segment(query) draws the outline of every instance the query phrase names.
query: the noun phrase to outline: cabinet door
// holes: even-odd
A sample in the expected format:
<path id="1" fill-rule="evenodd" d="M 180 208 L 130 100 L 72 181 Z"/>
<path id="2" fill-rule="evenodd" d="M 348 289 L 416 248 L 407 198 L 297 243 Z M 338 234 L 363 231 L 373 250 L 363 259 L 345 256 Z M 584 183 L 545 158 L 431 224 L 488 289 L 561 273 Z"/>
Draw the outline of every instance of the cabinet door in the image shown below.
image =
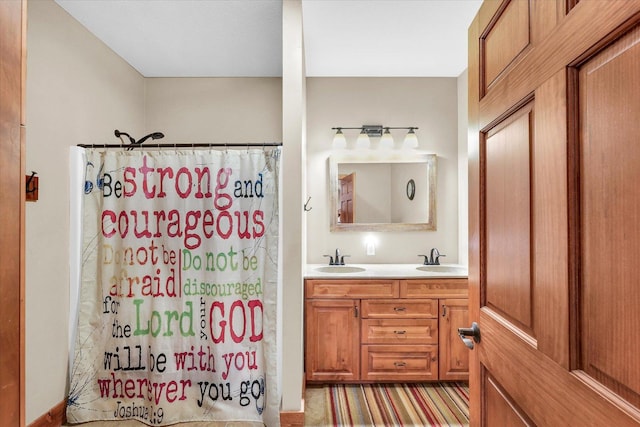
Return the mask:
<path id="1" fill-rule="evenodd" d="M 305 336 L 306 376 L 307 381 L 351 381 L 359 379 L 360 340 L 359 335 L 359 300 L 321 299 L 306 301 L 306 332 Z"/>
<path id="2" fill-rule="evenodd" d="M 440 337 L 439 346 L 439 380 L 468 380 L 469 370 L 469 351 L 465 346 L 459 337 L 457 331 L 459 327 L 468 327 L 469 322 L 468 305 L 468 299 L 441 299 L 439 304 L 440 306 L 440 314 L 439 333 Z"/>

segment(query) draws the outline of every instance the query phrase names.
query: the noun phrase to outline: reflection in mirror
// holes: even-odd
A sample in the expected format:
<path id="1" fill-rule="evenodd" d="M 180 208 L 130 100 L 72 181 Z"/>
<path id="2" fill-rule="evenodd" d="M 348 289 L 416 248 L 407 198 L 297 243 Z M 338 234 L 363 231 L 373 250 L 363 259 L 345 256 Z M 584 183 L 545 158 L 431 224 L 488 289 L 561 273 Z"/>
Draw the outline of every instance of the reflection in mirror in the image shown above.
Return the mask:
<path id="1" fill-rule="evenodd" d="M 331 231 L 403 231 L 436 230 L 435 200 L 436 182 L 436 156 L 432 154 L 413 153 L 408 155 L 382 159 L 375 159 L 353 155 L 332 155 L 329 161 Z"/>

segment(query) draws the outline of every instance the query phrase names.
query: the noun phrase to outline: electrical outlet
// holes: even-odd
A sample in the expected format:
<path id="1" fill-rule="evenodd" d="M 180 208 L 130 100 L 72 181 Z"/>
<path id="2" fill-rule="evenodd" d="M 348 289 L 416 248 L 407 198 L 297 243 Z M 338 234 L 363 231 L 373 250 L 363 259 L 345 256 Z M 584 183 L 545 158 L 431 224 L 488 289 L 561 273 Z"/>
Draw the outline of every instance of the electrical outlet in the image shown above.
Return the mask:
<path id="1" fill-rule="evenodd" d="M 366 244 L 366 253 L 368 256 L 372 256 L 375 255 L 375 247 L 374 243 L 370 242 Z"/>

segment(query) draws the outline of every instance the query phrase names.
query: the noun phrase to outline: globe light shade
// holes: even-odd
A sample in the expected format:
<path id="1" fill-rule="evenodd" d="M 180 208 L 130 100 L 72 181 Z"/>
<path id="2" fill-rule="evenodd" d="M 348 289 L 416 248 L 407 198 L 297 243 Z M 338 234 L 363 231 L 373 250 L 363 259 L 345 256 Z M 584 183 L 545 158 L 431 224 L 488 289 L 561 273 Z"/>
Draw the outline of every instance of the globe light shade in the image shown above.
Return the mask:
<path id="1" fill-rule="evenodd" d="M 403 149 L 414 149 L 418 148 L 418 140 L 413 128 L 411 128 L 405 137 L 403 143 Z"/>
<path id="2" fill-rule="evenodd" d="M 338 129 L 333 139 L 333 141 L 332 145 L 334 149 L 346 149 L 347 144 L 346 139 L 341 129 Z"/>
<path id="3" fill-rule="evenodd" d="M 358 136 L 356 141 L 356 145 L 355 145 L 357 149 L 369 149 L 370 147 L 370 140 L 368 136 L 364 130 L 362 130 L 360 134 Z"/>
<path id="4" fill-rule="evenodd" d="M 393 137 L 390 132 L 388 128 L 386 128 L 380 140 L 379 145 L 379 149 L 384 150 L 389 150 L 393 149 L 394 145 L 394 142 Z"/>

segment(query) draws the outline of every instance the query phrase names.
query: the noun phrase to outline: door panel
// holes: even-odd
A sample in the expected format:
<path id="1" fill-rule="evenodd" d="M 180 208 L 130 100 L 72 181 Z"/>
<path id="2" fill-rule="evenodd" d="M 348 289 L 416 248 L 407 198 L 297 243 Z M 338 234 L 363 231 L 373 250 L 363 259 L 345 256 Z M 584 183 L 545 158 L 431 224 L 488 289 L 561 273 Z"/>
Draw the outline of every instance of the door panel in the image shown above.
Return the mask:
<path id="1" fill-rule="evenodd" d="M 532 106 L 529 105 L 519 111 L 488 133 L 484 145 L 485 194 L 486 230 L 486 262 L 485 305 L 499 311 L 518 326 L 530 332 L 532 328 L 531 297 L 530 232 L 529 156 L 531 135 Z"/>
<path id="2" fill-rule="evenodd" d="M 497 13 L 493 24 L 489 26 L 481 38 L 482 48 L 484 55 L 483 65 L 481 73 L 484 77 L 483 89 L 486 93 L 487 88 L 508 65 L 528 46 L 530 41 L 529 8 L 528 2 L 516 1 L 512 2 L 504 2 L 504 7 Z"/>
<path id="3" fill-rule="evenodd" d="M 484 424 L 491 426 L 508 426 L 512 427 L 523 426 L 529 426 L 533 425 L 526 417 L 509 396 L 497 385 L 493 379 L 485 375 L 483 378 L 484 389 L 487 396 L 487 406 L 485 416 Z"/>
<path id="4" fill-rule="evenodd" d="M 470 413 L 472 426 L 519 425 L 640 426 L 640 349 L 634 327 L 639 324 L 640 284 L 635 266 L 640 247 L 640 148 L 640 1 L 593 0 L 580 2 L 561 0 L 485 1 L 469 30 L 469 239 L 469 322 L 478 322 L 481 339 L 470 353 Z M 516 54 L 509 64 L 484 52 L 486 37 L 497 24 L 514 27 L 521 21 L 505 11 L 528 7 L 530 39 L 524 49 L 519 37 L 492 40 L 493 48 Z M 501 69 L 487 87 L 484 79 L 493 69 Z"/>
<path id="5" fill-rule="evenodd" d="M 640 26 L 635 29 L 582 66 L 579 71 L 580 119 L 580 169 L 586 173 L 580 173 L 581 217 L 581 319 L 582 339 L 581 356 L 583 370 L 640 408 L 640 365 L 638 359 L 640 352 L 640 340 L 636 339 L 640 316 L 638 305 L 640 298 L 640 285 L 637 256 L 640 252 L 640 147 L 640 77 Z"/>

